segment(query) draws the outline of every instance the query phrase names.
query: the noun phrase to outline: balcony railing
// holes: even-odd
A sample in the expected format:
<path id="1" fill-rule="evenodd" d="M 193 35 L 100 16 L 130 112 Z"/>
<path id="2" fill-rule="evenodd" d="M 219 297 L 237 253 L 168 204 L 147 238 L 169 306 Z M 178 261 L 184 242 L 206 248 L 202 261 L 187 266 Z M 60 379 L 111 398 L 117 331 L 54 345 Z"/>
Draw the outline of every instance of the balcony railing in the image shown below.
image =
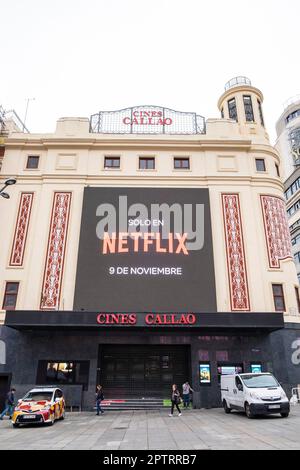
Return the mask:
<path id="1" fill-rule="evenodd" d="M 228 81 L 225 85 L 225 91 L 226 91 L 231 88 L 238 86 L 246 85 L 251 86 L 251 82 L 250 79 L 244 76 L 237 76 Z"/>

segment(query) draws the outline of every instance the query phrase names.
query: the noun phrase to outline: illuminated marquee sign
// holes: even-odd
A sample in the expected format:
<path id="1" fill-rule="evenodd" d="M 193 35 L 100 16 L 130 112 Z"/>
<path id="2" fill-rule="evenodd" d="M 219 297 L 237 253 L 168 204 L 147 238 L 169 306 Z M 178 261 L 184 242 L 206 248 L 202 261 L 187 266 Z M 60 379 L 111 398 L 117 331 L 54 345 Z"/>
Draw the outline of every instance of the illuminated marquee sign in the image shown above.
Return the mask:
<path id="1" fill-rule="evenodd" d="M 115 134 L 185 134 L 191 135 L 196 134 L 205 134 L 205 118 L 193 112 L 180 112 L 167 108 L 149 105 L 150 106 L 140 106 L 114 111 L 102 111 L 91 116 L 90 121 L 90 133 Z"/>
<path id="2" fill-rule="evenodd" d="M 145 325 L 160 325 L 164 326 L 173 325 L 171 326 L 180 325 L 194 325 L 196 322 L 196 315 L 191 313 L 185 314 L 169 314 L 147 313 L 144 317 Z M 97 316 L 97 323 L 100 325 L 136 325 L 138 318 L 136 313 L 99 313 Z"/>

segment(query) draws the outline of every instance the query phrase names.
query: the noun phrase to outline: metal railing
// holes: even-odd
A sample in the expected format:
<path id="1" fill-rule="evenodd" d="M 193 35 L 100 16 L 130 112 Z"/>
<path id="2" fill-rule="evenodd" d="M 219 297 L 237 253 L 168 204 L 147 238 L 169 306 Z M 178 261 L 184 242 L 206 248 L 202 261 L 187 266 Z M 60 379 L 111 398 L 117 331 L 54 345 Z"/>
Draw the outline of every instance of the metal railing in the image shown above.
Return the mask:
<path id="1" fill-rule="evenodd" d="M 296 94 L 298 95 L 295 95 L 286 100 L 283 104 L 284 109 L 286 109 L 290 106 L 297 103 L 300 103 L 300 94 Z"/>
<path id="2" fill-rule="evenodd" d="M 29 133 L 29 131 L 19 116 L 14 109 L 8 110 L 4 110 L 3 106 L 0 105 L 0 134 L 6 134 L 9 132 L 8 131 L 5 124 L 6 121 L 11 120 L 13 121 L 19 132 Z"/>
<path id="3" fill-rule="evenodd" d="M 238 86 L 245 85 L 251 86 L 251 82 L 250 79 L 244 76 L 238 76 L 229 80 L 225 85 L 225 91 L 226 91 L 231 88 Z"/>

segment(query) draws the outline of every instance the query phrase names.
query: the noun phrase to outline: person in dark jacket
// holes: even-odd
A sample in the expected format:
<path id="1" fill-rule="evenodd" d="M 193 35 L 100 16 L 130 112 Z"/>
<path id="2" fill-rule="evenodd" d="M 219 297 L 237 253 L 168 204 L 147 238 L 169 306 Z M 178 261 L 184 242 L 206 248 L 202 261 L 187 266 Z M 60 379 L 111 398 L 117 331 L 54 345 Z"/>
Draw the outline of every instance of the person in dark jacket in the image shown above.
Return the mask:
<path id="1" fill-rule="evenodd" d="M 96 407 L 97 413 L 95 413 L 99 416 L 100 412 L 102 415 L 104 412 L 101 407 L 101 401 L 105 400 L 104 399 L 103 389 L 101 385 L 98 385 L 96 389 Z"/>
<path id="2" fill-rule="evenodd" d="M 171 401 L 172 405 L 171 408 L 171 412 L 169 415 L 171 418 L 173 415 L 175 405 L 178 411 L 178 416 L 181 416 L 181 412 L 179 406 L 178 406 L 181 400 L 179 391 L 176 384 L 173 384 L 172 387 Z"/>
<path id="3" fill-rule="evenodd" d="M 12 417 L 14 408 L 15 394 L 16 389 L 15 388 L 11 388 L 7 395 L 5 408 L 4 409 L 0 415 L 0 420 L 3 420 L 3 418 L 6 414 L 8 411 L 9 415 L 9 420 Z"/>

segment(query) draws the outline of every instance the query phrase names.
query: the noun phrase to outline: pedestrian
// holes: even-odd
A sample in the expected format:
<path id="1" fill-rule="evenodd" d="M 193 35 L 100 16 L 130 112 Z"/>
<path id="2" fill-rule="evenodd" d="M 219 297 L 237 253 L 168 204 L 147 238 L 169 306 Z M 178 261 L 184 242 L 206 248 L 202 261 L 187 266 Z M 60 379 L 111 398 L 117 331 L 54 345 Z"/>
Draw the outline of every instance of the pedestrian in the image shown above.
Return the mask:
<path id="1" fill-rule="evenodd" d="M 16 390 L 15 388 L 11 388 L 9 392 L 7 394 L 6 400 L 6 404 L 4 409 L 0 415 L 0 420 L 3 420 L 3 418 L 6 414 L 8 411 L 9 415 L 9 419 L 11 419 L 13 414 L 14 406 L 15 394 Z"/>
<path id="2" fill-rule="evenodd" d="M 101 407 L 101 401 L 105 400 L 104 399 L 103 389 L 101 385 L 97 385 L 96 392 L 96 403 L 97 415 L 98 417 L 100 413 L 103 414 L 104 412 Z"/>
<path id="3" fill-rule="evenodd" d="M 181 416 L 181 412 L 179 406 L 179 404 L 181 401 L 180 393 L 178 389 L 176 384 L 173 384 L 172 386 L 171 403 L 172 403 L 171 408 L 171 412 L 169 415 L 171 418 L 173 415 L 175 405 L 177 409 L 178 411 L 178 416 Z"/>
<path id="4" fill-rule="evenodd" d="M 190 393 L 195 391 L 191 388 L 191 387 L 188 381 L 186 381 L 182 386 L 183 392 L 182 396 L 183 400 L 184 408 L 189 408 L 190 402 Z"/>

